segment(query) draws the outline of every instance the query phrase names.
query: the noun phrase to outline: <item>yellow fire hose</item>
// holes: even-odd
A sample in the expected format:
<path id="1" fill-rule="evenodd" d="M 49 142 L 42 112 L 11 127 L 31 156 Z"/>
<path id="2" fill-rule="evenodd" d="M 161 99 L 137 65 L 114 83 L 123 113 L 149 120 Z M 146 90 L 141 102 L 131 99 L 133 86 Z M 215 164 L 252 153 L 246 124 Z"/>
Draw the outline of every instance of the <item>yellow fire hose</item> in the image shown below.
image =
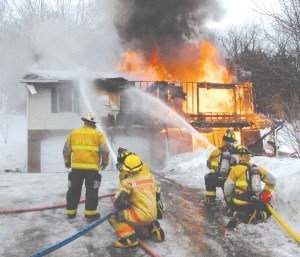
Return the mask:
<path id="1" fill-rule="evenodd" d="M 278 222 L 287 232 L 297 243 L 300 243 L 300 237 L 286 224 L 274 209 L 268 204 L 266 204 L 266 205 L 268 209 Z"/>

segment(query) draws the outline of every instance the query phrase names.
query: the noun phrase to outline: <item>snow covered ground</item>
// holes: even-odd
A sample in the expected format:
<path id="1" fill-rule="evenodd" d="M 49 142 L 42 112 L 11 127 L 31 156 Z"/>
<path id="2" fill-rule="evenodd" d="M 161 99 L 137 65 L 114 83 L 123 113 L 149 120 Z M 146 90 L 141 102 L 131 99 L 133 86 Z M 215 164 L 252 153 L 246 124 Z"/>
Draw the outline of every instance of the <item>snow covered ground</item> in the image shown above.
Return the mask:
<path id="1" fill-rule="evenodd" d="M 270 171 L 277 178 L 277 185 L 273 193 L 273 199 L 272 203 L 273 207 L 276 211 L 290 227 L 300 236 L 300 160 L 292 158 L 283 158 L 253 157 L 252 162 Z M 187 153 L 171 157 L 164 169 L 158 172 L 163 174 L 164 176 L 172 179 L 182 184 L 190 187 L 199 189 L 201 191 L 205 191 L 204 176 L 207 172 L 206 163 L 209 153 L 205 151 L 200 150 L 192 153 Z M 300 256 L 300 247 L 282 228 L 272 216 L 266 223 L 255 226 L 240 225 L 234 231 L 239 231 L 246 236 L 255 234 L 260 245 L 266 248 L 272 249 L 273 256 Z M 223 198 L 222 192 L 219 188 L 216 195 L 219 199 Z"/>
<path id="2" fill-rule="evenodd" d="M 20 116 L 11 124 L 10 132 L 13 136 L 9 138 L 7 145 L 1 141 L 0 154 L 0 210 L 41 207 L 65 203 L 65 197 L 67 189 L 67 173 L 46 174 L 6 172 L 2 171 L 8 168 L 12 169 L 19 168 L 26 170 L 26 121 L 26 117 Z M 19 256 L 28 256 L 61 241 L 74 234 L 87 225 L 83 216 L 84 205 L 80 204 L 78 215 L 73 223 L 67 220 L 63 208 L 38 212 L 1 215 L 0 224 L 0 256 L 8 257 Z M 276 177 L 278 183 L 273 195 L 273 207 L 291 228 L 299 235 L 300 231 L 300 159 L 280 158 L 254 157 L 252 161 L 272 172 Z M 300 247 L 281 227 L 272 216 L 266 223 L 257 225 L 241 225 L 234 230 L 225 232 L 225 240 L 236 242 L 239 235 L 242 243 L 250 241 L 263 250 L 255 256 L 300 256 Z M 155 171 L 157 177 L 171 180 L 186 187 L 197 189 L 203 196 L 205 189 L 204 176 L 208 171 L 206 167 L 206 162 L 209 152 L 201 149 L 196 152 L 181 154 L 170 158 L 163 169 Z M 49 255 L 52 256 L 149 256 L 141 250 L 130 254 L 115 250 L 112 244 L 116 238 L 114 231 L 106 221 L 90 232 Z M 162 256 L 189 256 L 189 237 L 180 237 L 180 232 L 167 218 L 160 223 L 166 232 L 166 241 L 162 243 L 147 242 L 154 250 Z M 99 194 L 104 194 L 114 192 L 118 184 L 118 171 L 102 171 L 103 179 Z M 111 209 L 111 198 L 100 199 L 98 209 L 103 215 Z M 218 197 L 222 202 L 222 191 L 218 190 Z M 217 256 L 234 256 L 226 253 Z M 166 210 L 172 207 L 166 203 Z M 199 256 L 208 256 L 199 252 Z M 165 195 L 169 189 L 164 189 Z M 168 198 L 173 196 L 168 194 Z"/>

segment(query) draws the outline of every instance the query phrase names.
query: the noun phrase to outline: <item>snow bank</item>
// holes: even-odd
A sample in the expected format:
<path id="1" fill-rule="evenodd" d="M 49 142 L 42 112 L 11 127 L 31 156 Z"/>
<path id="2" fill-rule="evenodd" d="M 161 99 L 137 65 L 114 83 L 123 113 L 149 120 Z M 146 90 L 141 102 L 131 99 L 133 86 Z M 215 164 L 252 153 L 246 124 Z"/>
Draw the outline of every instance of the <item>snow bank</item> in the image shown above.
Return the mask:
<path id="1" fill-rule="evenodd" d="M 274 208 L 278 213 L 295 232 L 300 233 L 300 160 L 292 158 L 281 158 L 259 157 L 252 157 L 251 162 L 261 166 L 272 173 L 277 178 L 277 185 L 273 193 L 273 199 L 272 204 Z M 210 153 L 205 150 L 199 150 L 195 152 L 180 154 L 170 158 L 165 166 L 159 173 L 164 174 L 164 176 L 177 182 L 183 185 L 199 189 L 199 191 L 205 191 L 204 175 L 210 171 L 206 166 L 206 161 Z M 219 199 L 223 199 L 221 188 L 217 188 L 217 196 Z"/>
<path id="2" fill-rule="evenodd" d="M 19 169 L 23 171 L 27 169 L 27 124 L 26 120 L 27 118 L 23 115 L 12 115 L 8 120 L 0 121 L 2 122 L 1 126 L 8 128 L 7 141 L 6 145 L 4 142 L 5 135 L 2 129 L 0 129 L 0 171 L 7 170 L 5 169 L 14 170 Z"/>

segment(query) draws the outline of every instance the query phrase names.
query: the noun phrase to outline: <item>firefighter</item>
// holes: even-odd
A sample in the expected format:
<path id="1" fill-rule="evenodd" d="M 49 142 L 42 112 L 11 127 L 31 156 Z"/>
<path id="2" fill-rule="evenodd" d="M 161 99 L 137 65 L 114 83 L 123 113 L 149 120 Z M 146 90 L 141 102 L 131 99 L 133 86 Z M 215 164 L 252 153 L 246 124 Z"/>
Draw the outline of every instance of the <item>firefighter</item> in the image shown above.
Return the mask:
<path id="1" fill-rule="evenodd" d="M 121 181 L 127 177 L 129 175 L 127 171 L 122 169 L 122 167 L 124 163 L 125 158 L 130 154 L 136 154 L 126 149 L 119 147 L 118 151 L 117 160 L 116 166 L 118 171 L 120 171 L 119 179 Z M 163 209 L 163 204 L 161 199 L 161 195 L 159 186 L 157 186 L 156 196 L 157 212 L 157 219 L 162 219 Z M 144 161 L 143 162 L 143 174 L 148 177 L 154 179 L 148 167 Z"/>
<path id="2" fill-rule="evenodd" d="M 148 236 L 158 243 L 164 241 L 164 232 L 160 226 L 159 222 L 156 220 L 157 216 L 156 203 L 156 188 L 157 186 L 155 180 L 151 177 L 145 175 L 143 171 L 143 163 L 137 155 L 133 154 L 129 154 L 125 159 L 122 168 L 122 172 L 126 172 L 129 174 L 120 182 L 118 190 L 115 195 L 114 202 L 114 206 L 119 210 L 117 214 L 111 217 L 109 221 L 116 231 L 119 237 L 119 239 L 115 242 L 115 246 L 121 248 L 126 248 L 135 246 L 139 244 L 137 237 L 141 233 Z"/>
<path id="3" fill-rule="evenodd" d="M 117 167 L 117 169 L 120 173 L 119 177 L 120 181 L 126 178 L 127 175 L 128 177 L 128 172 L 122 170 L 122 167 L 124 163 L 125 158 L 130 154 L 136 154 L 127 149 L 119 147 L 118 151 L 116 167 Z M 143 162 L 143 171 L 146 176 L 151 177 L 153 177 L 152 176 L 149 169 L 148 168 L 145 162 Z"/>
<path id="4" fill-rule="evenodd" d="M 222 146 L 212 151 L 207 161 L 207 166 L 211 171 L 207 174 L 205 176 L 206 195 L 205 198 L 204 203 L 208 205 L 212 205 L 216 204 L 216 187 L 221 187 L 224 191 L 224 184 L 226 179 L 228 175 L 230 166 L 235 165 L 236 163 L 236 159 L 230 155 L 234 154 L 234 149 L 235 151 L 234 145 L 237 141 L 235 135 L 231 130 L 227 130 L 222 139 Z"/>
<path id="5" fill-rule="evenodd" d="M 69 187 L 66 198 L 67 200 L 66 213 L 69 219 L 75 218 L 81 194 L 83 181 L 85 180 L 86 193 L 85 214 L 86 219 L 90 222 L 100 218 L 100 213 L 97 212 L 98 198 L 98 192 L 101 181 L 101 174 L 98 173 L 99 169 L 103 170 L 107 167 L 109 160 L 109 151 L 104 134 L 96 129 L 96 117 L 90 112 L 80 119 L 84 122 L 83 127 L 72 131 L 65 143 L 63 151 L 64 162 L 66 168 L 71 168 L 71 171 L 68 175 Z"/>
<path id="6" fill-rule="evenodd" d="M 226 226 L 229 228 L 235 228 L 238 224 L 243 223 L 249 224 L 262 222 L 271 216 L 271 214 L 265 205 L 271 201 L 272 197 L 271 193 L 276 185 L 276 180 L 272 174 L 261 167 L 255 165 L 250 162 L 250 153 L 246 146 L 241 145 L 236 148 L 239 156 L 239 162 L 237 166 L 232 167 L 229 175 L 225 183 L 224 192 L 226 199 L 232 203 L 233 212 L 233 216 Z M 262 181 L 266 184 L 262 190 L 261 182 Z"/>

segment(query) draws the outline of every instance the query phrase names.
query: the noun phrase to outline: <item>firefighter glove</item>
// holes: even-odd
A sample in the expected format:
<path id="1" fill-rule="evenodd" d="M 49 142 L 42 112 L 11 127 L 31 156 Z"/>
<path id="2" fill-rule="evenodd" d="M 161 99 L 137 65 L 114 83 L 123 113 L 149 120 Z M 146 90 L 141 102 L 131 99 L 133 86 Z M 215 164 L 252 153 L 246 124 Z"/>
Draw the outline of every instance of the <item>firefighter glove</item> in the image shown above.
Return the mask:
<path id="1" fill-rule="evenodd" d="M 116 208 L 119 209 L 124 209 L 128 207 L 129 207 L 129 200 L 130 198 L 126 191 L 122 190 L 118 196 L 115 200 L 115 204 L 114 202 Z"/>
<path id="2" fill-rule="evenodd" d="M 101 170 L 104 170 L 108 165 L 109 159 L 108 155 L 107 157 L 102 157 L 101 168 L 100 166 Z"/>
<path id="3" fill-rule="evenodd" d="M 116 162 L 116 167 L 119 172 L 123 171 L 122 170 L 122 166 L 124 166 L 122 164 L 118 162 L 117 164 Z"/>
<path id="4" fill-rule="evenodd" d="M 264 191 L 261 195 L 260 197 L 262 202 L 262 203 L 266 204 L 270 203 L 271 199 L 272 201 L 272 196 L 271 192 L 267 191 Z"/>

